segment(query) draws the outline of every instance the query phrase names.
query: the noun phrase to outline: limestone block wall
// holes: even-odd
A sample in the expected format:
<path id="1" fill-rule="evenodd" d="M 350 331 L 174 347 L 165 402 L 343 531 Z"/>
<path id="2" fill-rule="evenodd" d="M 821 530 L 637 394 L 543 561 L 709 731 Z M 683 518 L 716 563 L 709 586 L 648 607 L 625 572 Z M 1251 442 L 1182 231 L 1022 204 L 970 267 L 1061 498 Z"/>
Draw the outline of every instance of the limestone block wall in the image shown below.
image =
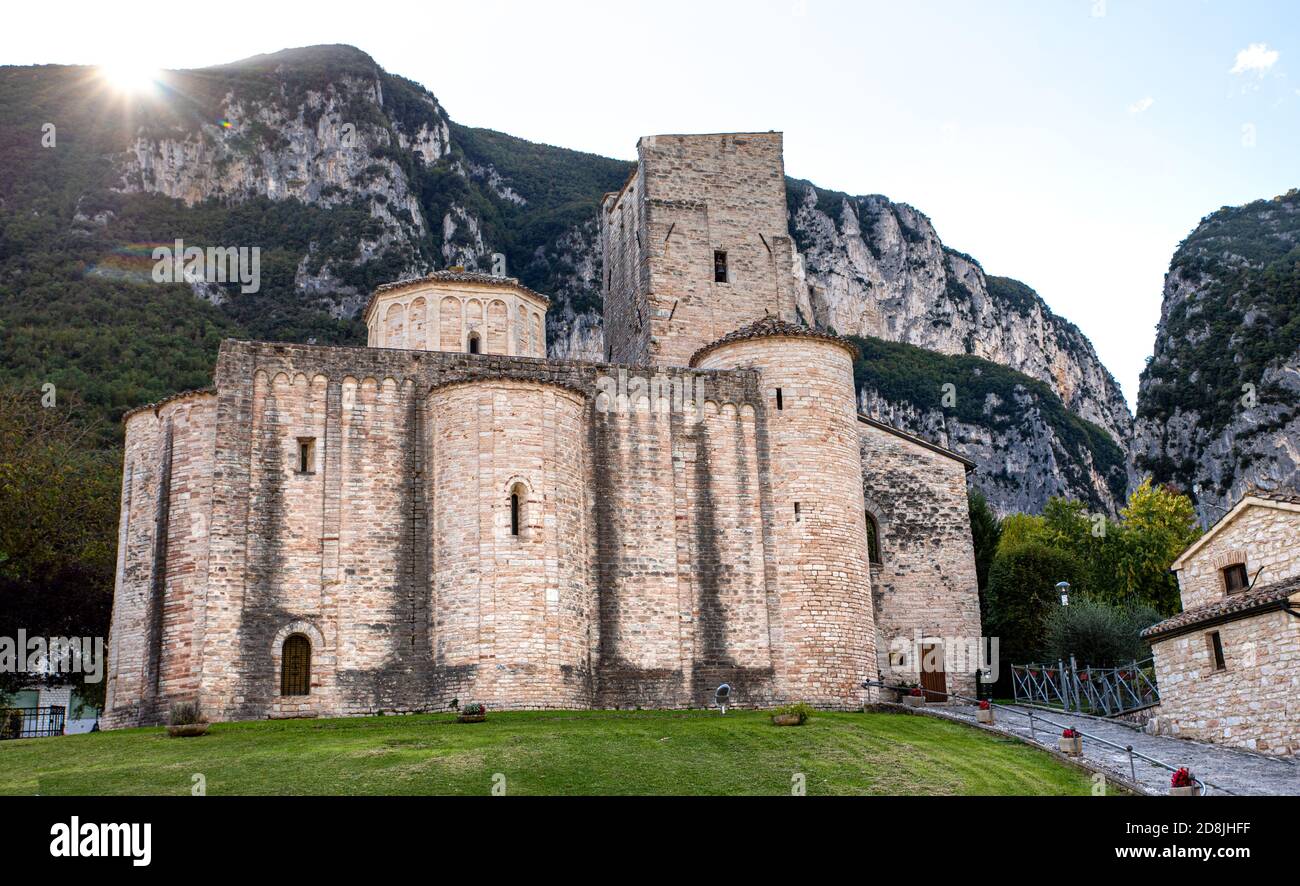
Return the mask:
<path id="1" fill-rule="evenodd" d="M 848 351 L 832 342 L 794 338 L 734 341 L 709 353 L 701 369 L 650 369 L 491 355 L 225 342 L 218 361 L 215 395 L 196 395 L 129 417 L 119 580 L 110 651 L 110 726 L 159 722 L 164 701 L 196 696 L 215 720 L 445 709 L 453 698 L 501 707 L 705 706 L 721 681 L 733 685 L 737 704 L 756 706 L 791 700 L 848 708 L 861 701 L 859 682 L 876 671 L 875 631 L 866 563 L 862 465 Z M 282 649 L 295 633 L 307 639 L 312 654 L 309 692 L 281 695 Z M 686 394 L 659 400 L 607 394 L 609 383 L 630 375 Z M 509 494 L 517 488 L 523 499 L 521 537 L 510 537 Z M 931 513 L 917 504 L 910 520 L 946 520 L 946 505 Z M 886 551 L 894 516 L 884 514 Z"/>
<path id="2" fill-rule="evenodd" d="M 594 522 L 596 529 L 596 584 L 599 596 L 599 660 L 597 706 L 707 706 L 721 682 L 729 683 L 739 704 L 760 705 L 782 696 L 772 652 L 776 599 L 767 557 L 766 515 L 771 504 L 766 477 L 765 439 L 756 375 L 674 372 L 700 393 L 683 408 L 636 398 L 624 408 L 597 410 L 594 419 Z"/>
<path id="3" fill-rule="evenodd" d="M 1187 738 L 1215 742 L 1271 754 L 1300 755 L 1300 619 L 1281 611 L 1274 611 L 1189 632 L 1153 643 L 1158 683 L 1161 693 L 1160 720 L 1173 734 Z M 1226 669 L 1216 670 L 1209 635 L 1213 630 L 1220 633 Z"/>
<path id="4" fill-rule="evenodd" d="M 546 302 L 541 297 L 503 279 L 500 284 L 461 280 L 445 280 L 422 282 L 378 293 L 366 312 L 369 347 L 431 351 L 469 352 L 471 337 L 477 338 L 477 353 L 542 358 L 546 356 L 545 325 Z"/>
<path id="5" fill-rule="evenodd" d="M 760 371 L 770 463 L 770 548 L 780 616 L 779 649 L 782 692 L 821 705 L 846 707 L 861 699 L 861 681 L 876 674 L 875 626 L 873 617 L 851 352 L 842 343 L 812 338 L 767 337 L 735 341 L 715 348 L 696 360 L 701 368 L 756 369 Z"/>
<path id="6" fill-rule="evenodd" d="M 977 656 L 972 654 L 981 634 L 977 579 L 967 497 L 966 468 L 960 461 L 861 420 L 858 426 L 865 507 L 877 522 L 881 564 L 871 569 L 879 669 L 889 682 L 920 682 L 919 666 L 922 649 L 933 644 L 943 645 L 947 688 L 966 695 L 974 695 Z"/>
<path id="7" fill-rule="evenodd" d="M 1223 527 L 1189 558 L 1177 573 L 1184 610 L 1222 600 L 1227 595 L 1222 570 L 1233 563 L 1245 563 L 1248 576 L 1253 579 L 1260 568 L 1257 586 L 1262 587 L 1300 574 L 1300 505 L 1272 504 L 1247 506 L 1231 523 Z"/>
<path id="8" fill-rule="evenodd" d="M 644 166 L 639 165 L 620 193 L 606 195 L 599 214 L 602 266 L 605 270 L 604 301 L 605 358 L 615 363 L 644 364 L 644 356 L 650 353 L 650 288 L 649 241 L 646 231 Z"/>
<path id="9" fill-rule="evenodd" d="M 200 671 L 199 650 L 202 640 L 215 432 L 216 395 L 205 391 L 181 395 L 131 414 L 126 418 L 122 491 L 115 590 L 111 624 L 104 721 L 107 726 L 128 725 L 139 719 L 163 716 L 174 701 L 193 700 L 199 691 Z"/>
<path id="10" fill-rule="evenodd" d="M 657 135 L 640 139 L 638 171 L 620 193 L 606 198 L 601 215 L 601 236 L 607 277 L 604 325 L 610 360 L 647 365 L 687 365 L 695 350 L 766 314 L 795 321 L 794 247 L 788 235 L 781 133 L 770 132 L 709 135 Z M 715 282 L 714 251 L 726 252 L 727 281 Z"/>
<path id="11" fill-rule="evenodd" d="M 592 694 L 592 625 L 596 600 L 590 581 L 589 469 L 586 395 L 573 390 L 529 381 L 489 380 L 457 383 L 433 390 L 426 408 L 433 552 L 434 666 L 461 673 L 464 698 L 486 701 L 498 707 L 569 708 L 590 706 Z M 518 520 L 514 520 L 512 496 L 518 496 Z"/>

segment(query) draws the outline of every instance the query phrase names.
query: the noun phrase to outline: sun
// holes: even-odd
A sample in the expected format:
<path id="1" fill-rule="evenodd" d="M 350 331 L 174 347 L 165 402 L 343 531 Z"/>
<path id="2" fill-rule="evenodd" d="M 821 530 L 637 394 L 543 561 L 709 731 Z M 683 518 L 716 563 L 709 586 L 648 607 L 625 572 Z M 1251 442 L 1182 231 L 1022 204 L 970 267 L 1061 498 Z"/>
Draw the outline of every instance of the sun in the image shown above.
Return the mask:
<path id="1" fill-rule="evenodd" d="M 160 73 L 158 69 L 137 60 L 123 58 L 111 61 L 99 66 L 99 75 L 115 90 L 125 95 L 139 95 L 152 92 L 156 88 Z"/>

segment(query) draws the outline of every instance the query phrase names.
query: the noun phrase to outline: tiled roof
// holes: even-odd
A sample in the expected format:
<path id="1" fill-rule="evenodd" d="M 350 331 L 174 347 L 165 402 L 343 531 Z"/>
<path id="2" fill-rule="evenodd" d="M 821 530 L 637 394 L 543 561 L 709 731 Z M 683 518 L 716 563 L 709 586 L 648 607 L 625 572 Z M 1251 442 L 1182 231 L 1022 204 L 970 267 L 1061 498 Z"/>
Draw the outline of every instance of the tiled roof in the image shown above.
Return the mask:
<path id="1" fill-rule="evenodd" d="M 156 411 L 168 403 L 195 395 L 215 395 L 217 392 L 215 387 L 208 387 L 183 391 L 170 395 L 158 401 L 132 408 L 124 413 L 121 420 L 124 422 L 132 416 L 143 411 Z"/>
<path id="2" fill-rule="evenodd" d="M 1250 487 L 1242 497 L 1254 497 L 1270 501 L 1294 504 L 1300 504 L 1300 492 L 1288 489 L 1272 490 L 1266 490 L 1256 487 Z"/>
<path id="3" fill-rule="evenodd" d="M 1227 621 L 1277 607 L 1292 595 L 1300 592 L 1300 575 L 1247 591 L 1230 595 L 1219 601 L 1189 609 L 1143 630 L 1141 636 L 1148 639 L 1185 632 L 1203 624 Z"/>
<path id="4" fill-rule="evenodd" d="M 380 285 L 374 290 L 361 316 L 364 320 L 369 314 L 378 296 L 386 292 L 422 283 L 452 282 L 471 283 L 511 287 L 541 301 L 545 305 L 549 307 L 550 298 L 520 283 L 518 279 L 477 272 L 442 270 L 424 276 L 404 279 Z"/>
<path id="5" fill-rule="evenodd" d="M 835 334 L 815 330 L 779 319 L 778 317 L 767 316 L 757 321 L 736 330 L 697 350 L 690 358 L 689 365 L 694 367 L 701 358 L 710 352 L 722 346 L 736 342 L 766 337 L 810 338 L 825 340 L 839 344 L 849 350 L 855 358 L 859 355 L 859 349 L 850 340 Z"/>

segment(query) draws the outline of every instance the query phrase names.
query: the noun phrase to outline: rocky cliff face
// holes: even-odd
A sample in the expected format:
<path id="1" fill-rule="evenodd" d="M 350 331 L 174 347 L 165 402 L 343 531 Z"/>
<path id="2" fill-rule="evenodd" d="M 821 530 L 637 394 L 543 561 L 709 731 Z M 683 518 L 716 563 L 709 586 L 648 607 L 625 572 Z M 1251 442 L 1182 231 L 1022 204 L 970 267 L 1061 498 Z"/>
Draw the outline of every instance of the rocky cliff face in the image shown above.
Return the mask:
<path id="1" fill-rule="evenodd" d="M 870 336 L 913 344 L 945 354 L 970 354 L 1007 366 L 1048 383 L 1071 410 L 1106 429 L 1117 442 L 1127 441 L 1133 422 L 1117 383 L 1101 363 L 1089 341 L 1076 327 L 1052 313 L 1034 291 L 1012 279 L 988 277 L 974 259 L 944 247 L 928 217 L 906 204 L 895 203 L 882 196 L 853 197 L 819 189 L 807 183 L 793 182 L 790 188 L 791 230 L 803 256 L 808 289 L 803 308 L 814 323 L 844 334 Z"/>
<path id="2" fill-rule="evenodd" d="M 1218 519 L 1249 487 L 1300 490 L 1300 191 L 1293 190 L 1284 196 L 1218 211 L 1206 217 L 1175 252 L 1167 276 L 1154 353 L 1142 377 L 1132 451 L 1135 470 L 1194 492 L 1199 516 L 1207 523 Z"/>
<path id="3" fill-rule="evenodd" d="M 352 324 L 372 285 L 450 265 L 490 271 L 496 252 L 506 256 L 507 272 L 553 298 L 547 334 L 552 357 L 597 360 L 603 356 L 600 262 L 595 217 L 601 194 L 620 187 L 631 165 L 456 125 L 427 89 L 381 70 L 367 55 L 350 47 L 309 47 L 197 72 L 176 72 L 176 94 L 200 95 L 202 112 L 178 106 L 135 129 L 117 157 L 118 193 L 172 197 L 198 212 L 228 215 L 224 230 L 244 237 L 249 216 L 233 219 L 240 206 L 301 207 L 302 223 L 289 211 L 274 235 L 260 228 L 261 246 L 282 252 L 288 275 L 281 283 L 301 301 L 298 307 L 274 302 L 284 290 L 272 287 L 263 304 L 251 307 L 214 290 L 200 295 L 278 337 L 310 337 L 327 320 Z M 853 197 L 790 181 L 790 230 L 800 248 L 806 293 L 801 308 L 807 323 L 846 334 L 911 344 L 944 356 L 974 355 L 1025 374 L 1020 394 L 1000 391 L 1026 425 L 1007 428 L 1000 402 L 962 420 L 926 405 L 925 398 L 863 383 L 863 408 L 983 461 L 979 479 L 999 510 L 1039 509 L 1051 493 L 1078 497 L 1110 510 L 1121 495 L 1112 467 L 1097 468 L 1096 440 L 1042 419 L 1037 404 L 1053 397 L 1118 441 L 1128 438 L 1132 422 L 1117 386 L 1078 329 L 1050 312 L 1037 294 L 1015 281 L 986 276 L 977 261 L 944 247 L 924 214 L 880 196 Z M 300 323 L 302 304 L 326 313 L 325 320 Z M 352 228 L 331 221 L 346 209 Z"/>

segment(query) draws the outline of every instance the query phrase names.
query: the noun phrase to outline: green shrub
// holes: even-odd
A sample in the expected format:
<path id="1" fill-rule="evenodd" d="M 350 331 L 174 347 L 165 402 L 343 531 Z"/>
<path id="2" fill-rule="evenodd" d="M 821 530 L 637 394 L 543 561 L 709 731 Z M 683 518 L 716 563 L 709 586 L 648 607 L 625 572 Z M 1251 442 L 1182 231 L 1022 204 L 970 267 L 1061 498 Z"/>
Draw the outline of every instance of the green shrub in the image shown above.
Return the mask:
<path id="1" fill-rule="evenodd" d="M 179 702 L 172 705 L 169 717 L 169 725 L 173 726 L 192 725 L 206 722 L 206 718 L 202 715 L 201 709 L 197 702 Z"/>
<path id="2" fill-rule="evenodd" d="M 1068 661 L 1072 654 L 1079 665 L 1098 667 L 1117 666 L 1150 657 L 1150 646 L 1139 637 L 1139 631 L 1161 620 L 1160 612 L 1148 606 L 1122 606 L 1109 604 L 1085 596 L 1073 599 L 1068 607 L 1058 607 L 1051 611 L 1047 619 L 1043 652 L 1046 661 Z"/>
<path id="3" fill-rule="evenodd" d="M 810 719 L 814 711 L 812 707 L 805 703 L 793 703 L 778 708 L 772 713 L 777 716 L 784 715 L 798 716 L 799 720 L 799 724 L 802 725 Z"/>

